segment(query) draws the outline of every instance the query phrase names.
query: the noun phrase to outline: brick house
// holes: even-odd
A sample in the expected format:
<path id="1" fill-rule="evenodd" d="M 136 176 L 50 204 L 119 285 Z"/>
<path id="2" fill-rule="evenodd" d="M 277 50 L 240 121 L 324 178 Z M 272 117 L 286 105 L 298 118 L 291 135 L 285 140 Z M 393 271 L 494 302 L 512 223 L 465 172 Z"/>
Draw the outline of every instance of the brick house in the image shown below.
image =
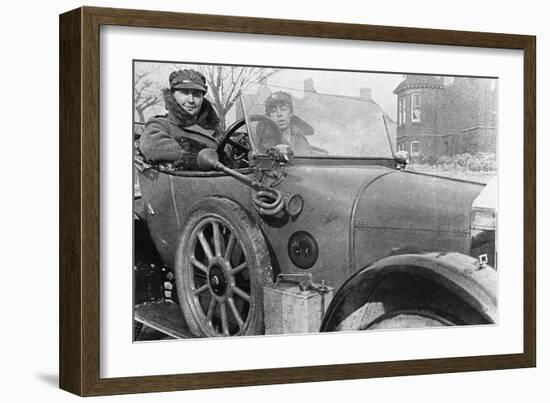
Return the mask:
<path id="1" fill-rule="evenodd" d="M 406 75 L 404 80 L 393 90 L 397 97 L 397 126 L 396 141 L 398 150 L 405 150 L 409 152 L 413 161 L 422 158 L 432 162 L 442 155 L 452 155 L 464 153 L 496 152 L 498 92 L 496 79 L 485 79 L 465 77 L 453 77 Z"/>

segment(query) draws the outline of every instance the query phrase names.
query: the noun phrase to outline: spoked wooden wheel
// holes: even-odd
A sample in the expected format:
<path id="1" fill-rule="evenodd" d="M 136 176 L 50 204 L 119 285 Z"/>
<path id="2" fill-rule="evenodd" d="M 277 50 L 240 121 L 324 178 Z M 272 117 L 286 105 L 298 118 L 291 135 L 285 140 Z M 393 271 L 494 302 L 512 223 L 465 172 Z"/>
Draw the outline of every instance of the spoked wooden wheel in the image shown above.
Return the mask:
<path id="1" fill-rule="evenodd" d="M 263 333 L 262 287 L 266 283 L 272 281 L 272 272 L 266 245 L 260 231 L 241 208 L 231 201 L 223 199 L 209 199 L 193 210 L 187 222 L 180 243 L 176 260 L 176 281 L 180 303 L 187 323 L 191 331 L 198 336 L 215 337 L 248 335 Z"/>
<path id="2" fill-rule="evenodd" d="M 236 237 L 234 229 L 221 217 L 211 216 L 200 221 L 191 234 L 188 252 L 190 267 L 186 269 L 185 281 L 191 297 L 190 307 L 203 324 L 206 333 L 211 334 L 228 336 L 237 334 L 246 328 L 251 304 L 251 296 L 250 265 L 244 252 L 242 244 Z"/>

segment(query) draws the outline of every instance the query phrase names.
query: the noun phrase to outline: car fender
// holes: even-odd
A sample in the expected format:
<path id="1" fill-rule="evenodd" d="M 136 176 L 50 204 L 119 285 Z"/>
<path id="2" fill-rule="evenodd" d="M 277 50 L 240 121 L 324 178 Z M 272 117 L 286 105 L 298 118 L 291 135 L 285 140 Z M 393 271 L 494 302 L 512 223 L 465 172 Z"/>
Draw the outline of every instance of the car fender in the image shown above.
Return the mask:
<path id="1" fill-rule="evenodd" d="M 460 253 L 430 253 L 393 255 L 381 259 L 371 264 L 350 277 L 334 296 L 324 316 L 321 331 L 358 330 L 357 326 L 363 315 L 362 309 L 368 304 L 370 297 L 382 279 L 389 275 L 397 273 L 427 279 L 448 290 L 463 301 L 480 315 L 488 323 L 497 323 L 497 272 L 492 267 L 480 264 L 478 260 Z"/>

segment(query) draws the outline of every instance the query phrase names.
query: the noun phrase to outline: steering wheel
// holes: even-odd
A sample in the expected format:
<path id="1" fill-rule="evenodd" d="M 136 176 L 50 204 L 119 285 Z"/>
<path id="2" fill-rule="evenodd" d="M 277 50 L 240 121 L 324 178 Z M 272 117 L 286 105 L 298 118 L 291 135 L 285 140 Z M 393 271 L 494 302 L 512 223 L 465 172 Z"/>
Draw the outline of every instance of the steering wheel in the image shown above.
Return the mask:
<path id="1" fill-rule="evenodd" d="M 238 132 L 238 130 L 245 125 L 245 119 L 241 118 L 232 124 L 227 130 L 223 138 L 218 145 L 216 150 L 221 159 L 223 156 L 228 157 L 232 162 L 238 166 L 244 164 L 248 165 L 248 154 L 251 150 L 249 139 L 247 133 Z M 225 149 L 228 144 L 232 146 L 231 152 L 226 153 Z"/>

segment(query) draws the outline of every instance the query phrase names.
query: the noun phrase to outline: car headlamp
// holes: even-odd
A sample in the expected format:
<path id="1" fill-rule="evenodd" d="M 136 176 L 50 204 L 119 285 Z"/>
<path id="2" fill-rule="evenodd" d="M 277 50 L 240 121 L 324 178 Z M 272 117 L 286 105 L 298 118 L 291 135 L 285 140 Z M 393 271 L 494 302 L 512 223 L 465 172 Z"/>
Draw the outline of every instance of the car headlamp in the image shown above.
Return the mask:
<path id="1" fill-rule="evenodd" d="M 292 161 L 294 153 L 291 147 L 287 145 L 283 144 L 279 144 L 267 150 L 268 155 L 272 160 L 276 161 L 281 164 L 286 164 Z"/>

